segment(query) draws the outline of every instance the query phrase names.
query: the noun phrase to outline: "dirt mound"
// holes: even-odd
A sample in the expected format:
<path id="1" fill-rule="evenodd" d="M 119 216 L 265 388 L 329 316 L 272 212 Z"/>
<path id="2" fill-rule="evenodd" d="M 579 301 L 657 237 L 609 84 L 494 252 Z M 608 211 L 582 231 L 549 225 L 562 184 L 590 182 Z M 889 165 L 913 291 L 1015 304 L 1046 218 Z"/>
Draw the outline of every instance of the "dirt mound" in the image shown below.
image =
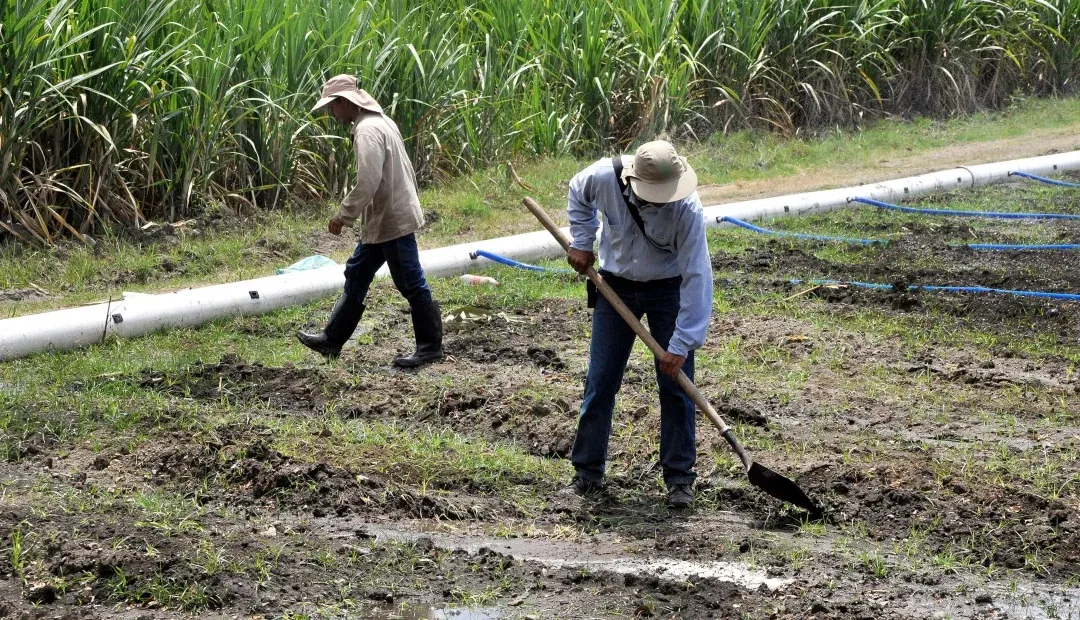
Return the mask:
<path id="1" fill-rule="evenodd" d="M 410 421 L 445 426 L 467 435 L 514 442 L 530 453 L 538 456 L 563 458 L 569 455 L 576 430 L 577 405 L 566 398 L 556 398 L 552 400 L 529 400 L 511 397 L 502 387 L 481 386 L 470 389 L 449 388 L 427 396 L 422 403 L 423 413 Z M 339 411 L 343 417 L 382 420 L 389 416 L 398 416 L 403 409 L 394 399 L 386 398 L 370 405 L 356 404 Z M 399 398 L 406 398 L 408 394 L 399 394 Z"/>
<path id="2" fill-rule="evenodd" d="M 1053 502 L 1012 487 L 1000 488 L 973 485 L 950 478 L 938 480 L 930 468 L 907 457 L 907 463 L 890 459 L 889 464 L 867 469 L 851 467 L 820 467 L 800 477 L 799 482 L 809 493 L 822 500 L 830 519 L 841 523 L 859 521 L 866 522 L 870 538 L 879 542 L 900 543 L 908 541 L 931 548 L 938 557 L 955 557 L 957 561 L 1028 571 L 1067 580 L 1080 560 L 1080 513 L 1061 502 Z"/>
<path id="3" fill-rule="evenodd" d="M 0 289 L 0 303 L 27 301 L 32 301 L 46 298 L 47 294 L 39 289 L 29 288 L 25 289 Z"/>
<path id="4" fill-rule="evenodd" d="M 555 370 L 564 370 L 567 366 L 555 349 L 522 343 L 504 343 L 498 336 L 484 335 L 471 335 L 462 337 L 452 337 L 447 339 L 446 348 L 455 357 L 479 364 L 496 364 L 509 366 L 523 364 L 532 364 L 540 368 L 549 368 Z"/>
<path id="5" fill-rule="evenodd" d="M 188 483 L 210 479 L 219 483 L 202 500 L 206 502 L 224 501 L 233 506 L 260 510 L 268 501 L 277 509 L 295 510 L 321 517 L 378 513 L 409 517 L 457 520 L 477 518 L 481 509 L 464 508 L 443 497 L 433 497 L 388 484 L 378 475 L 320 461 L 303 461 L 286 455 L 270 446 L 262 436 L 269 434 L 268 429 L 242 425 L 218 428 L 216 438 L 204 443 L 184 443 L 163 447 L 152 459 L 151 473 L 159 482 L 176 481 Z"/>
<path id="6" fill-rule="evenodd" d="M 144 368 L 137 380 L 139 387 L 160 391 L 173 396 L 203 400 L 224 400 L 236 404 L 258 401 L 268 406 L 290 411 L 317 411 L 326 405 L 326 393 L 333 388 L 334 382 L 315 369 L 297 368 L 287 364 L 280 368 L 267 367 L 259 363 L 246 363 L 232 355 L 225 355 L 218 364 L 196 363 L 175 374 Z"/>

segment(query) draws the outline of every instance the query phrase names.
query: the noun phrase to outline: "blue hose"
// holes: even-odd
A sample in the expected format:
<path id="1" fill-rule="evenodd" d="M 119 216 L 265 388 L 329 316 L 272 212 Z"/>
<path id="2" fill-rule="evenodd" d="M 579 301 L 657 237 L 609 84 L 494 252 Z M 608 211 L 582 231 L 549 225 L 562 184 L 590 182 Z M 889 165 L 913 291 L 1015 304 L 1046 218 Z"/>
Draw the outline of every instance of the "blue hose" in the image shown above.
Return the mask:
<path id="1" fill-rule="evenodd" d="M 469 255 L 473 259 L 478 257 L 482 257 L 507 266 L 538 272 L 563 273 L 576 273 L 567 269 L 552 269 L 524 263 L 482 250 L 477 250 Z"/>
<path id="2" fill-rule="evenodd" d="M 864 245 L 876 244 L 885 245 L 890 241 L 886 239 L 865 239 L 803 234 L 772 230 L 757 226 L 730 216 L 717 217 L 718 222 L 725 221 L 754 232 L 764 234 L 804 239 L 850 243 Z M 965 244 L 969 248 L 975 250 L 1020 251 L 1079 250 L 1080 244 L 1060 244 L 1038 245 L 1012 244 L 991 244 Z"/>
<path id="3" fill-rule="evenodd" d="M 1033 180 L 1052 185 L 1075 188 L 1080 188 L 1080 184 L 1056 180 L 1031 174 L 1017 171 L 1009 172 L 1009 176 L 1017 176 Z"/>
<path id="4" fill-rule="evenodd" d="M 917 290 L 966 293 L 990 293 L 1005 294 L 1017 296 L 1042 298 L 1073 301 L 1080 301 L 1080 294 L 1001 289 L 997 289 L 979 286 L 946 286 L 924 285 L 910 285 L 907 290 Z M 892 290 L 895 286 L 884 284 L 860 282 L 856 281 L 822 280 L 809 280 L 809 284 L 820 285 L 849 285 L 864 288 L 879 290 Z M 791 284 L 801 284 L 803 280 L 792 279 Z"/>
<path id="5" fill-rule="evenodd" d="M 1051 219 L 1080 220 L 1080 215 L 1052 213 L 1012 213 L 968 211 L 937 209 L 923 209 L 901 206 L 865 198 L 856 197 L 849 200 L 886 209 L 910 213 L 937 215 L 972 217 L 982 217 L 1006 219 Z"/>
<path id="6" fill-rule="evenodd" d="M 967 244 L 970 249 L 977 250 L 1014 251 L 1041 251 L 1064 250 L 1080 250 L 1080 244 L 1058 244 L 1036 245 L 1010 244 L 988 244 Z"/>
<path id="7" fill-rule="evenodd" d="M 840 242 L 855 244 L 866 245 L 879 244 L 884 245 L 890 242 L 886 240 L 865 239 L 842 237 L 795 233 L 791 232 L 777 231 L 759 227 L 739 219 L 728 216 L 719 217 L 717 222 L 725 221 L 737 226 L 758 233 L 786 237 L 821 241 Z"/>

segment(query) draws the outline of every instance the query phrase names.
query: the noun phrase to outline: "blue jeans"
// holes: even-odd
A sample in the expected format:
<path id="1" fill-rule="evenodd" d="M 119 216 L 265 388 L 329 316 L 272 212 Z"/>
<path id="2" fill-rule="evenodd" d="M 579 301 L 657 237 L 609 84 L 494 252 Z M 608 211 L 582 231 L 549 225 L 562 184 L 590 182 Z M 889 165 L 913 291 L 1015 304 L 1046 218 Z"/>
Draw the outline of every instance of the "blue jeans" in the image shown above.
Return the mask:
<path id="1" fill-rule="evenodd" d="M 345 266 L 345 281 L 344 293 L 358 303 L 363 304 L 372 282 L 379 269 L 386 263 L 395 286 L 409 303 L 411 307 L 419 304 L 430 303 L 431 294 L 420 264 L 415 234 L 410 234 L 393 240 L 377 244 L 369 244 L 359 243 Z"/>
<path id="2" fill-rule="evenodd" d="M 600 295 L 594 309 L 589 363 L 584 397 L 571 458 L 579 476 L 598 483 L 605 471 L 615 401 L 636 335 L 606 299 Z M 693 469 L 696 462 L 695 405 L 676 381 L 661 373 L 658 362 L 654 362 L 660 398 L 661 423 L 660 434 L 660 461 L 665 482 L 669 487 L 676 484 L 692 484 L 696 476 Z M 621 290 L 613 286 L 636 317 L 647 316 L 650 331 L 661 347 L 666 349 L 675 329 L 680 297 L 679 284 L 673 283 L 646 290 Z M 693 380 L 694 356 L 690 352 L 682 369 Z"/>

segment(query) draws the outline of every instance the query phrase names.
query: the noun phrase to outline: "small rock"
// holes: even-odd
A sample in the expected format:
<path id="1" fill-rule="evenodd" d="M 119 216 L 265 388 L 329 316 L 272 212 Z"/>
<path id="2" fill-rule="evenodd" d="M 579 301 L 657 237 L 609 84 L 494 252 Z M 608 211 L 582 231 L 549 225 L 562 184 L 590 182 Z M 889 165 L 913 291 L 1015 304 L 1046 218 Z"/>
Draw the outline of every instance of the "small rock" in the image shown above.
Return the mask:
<path id="1" fill-rule="evenodd" d="M 374 601 L 378 601 L 393 602 L 393 594 L 387 591 L 383 590 L 374 590 L 369 594 L 368 598 Z"/>
<path id="2" fill-rule="evenodd" d="M 946 612 L 942 611 L 937 611 L 932 615 L 932 619 L 935 620 L 944 620 L 948 615 Z"/>
<path id="3" fill-rule="evenodd" d="M 551 407 L 544 403 L 535 403 L 532 407 L 532 411 L 533 415 L 540 416 L 547 416 L 552 412 Z"/>
<path id="4" fill-rule="evenodd" d="M 271 525 L 271 526 L 264 530 L 260 532 L 260 535 L 267 537 L 277 537 L 277 531 L 275 526 Z"/>

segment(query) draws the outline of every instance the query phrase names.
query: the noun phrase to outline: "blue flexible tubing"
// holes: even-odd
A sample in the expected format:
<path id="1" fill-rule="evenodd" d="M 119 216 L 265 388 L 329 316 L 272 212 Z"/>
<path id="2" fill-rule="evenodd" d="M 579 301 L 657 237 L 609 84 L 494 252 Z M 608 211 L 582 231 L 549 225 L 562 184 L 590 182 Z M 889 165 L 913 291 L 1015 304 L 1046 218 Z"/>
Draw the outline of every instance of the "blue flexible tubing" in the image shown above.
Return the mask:
<path id="1" fill-rule="evenodd" d="M 967 244 L 968 247 L 975 250 L 1014 251 L 1039 251 L 1062 250 L 1080 250 L 1080 244 L 1058 244 L 1036 245 L 1010 244 L 987 244 Z"/>
<path id="2" fill-rule="evenodd" d="M 1006 219 L 1051 219 L 1080 220 L 1080 215 L 1053 213 L 1012 213 L 968 211 L 937 209 L 923 209 L 901 206 L 865 198 L 856 197 L 849 200 L 886 209 L 904 212 L 934 215 L 973 217 L 982 217 Z"/>
<path id="3" fill-rule="evenodd" d="M 539 272 L 564 273 L 575 273 L 568 269 L 554 269 L 523 263 L 492 253 L 482 250 L 477 250 L 470 254 L 471 258 L 483 257 L 498 263 L 516 268 Z"/>
<path id="4" fill-rule="evenodd" d="M 717 217 L 717 222 L 724 221 L 757 233 L 764 234 L 805 239 L 851 243 L 865 245 L 875 244 L 886 245 L 890 241 L 886 239 L 865 239 L 816 235 L 811 235 L 772 230 L 757 226 L 730 216 Z M 977 250 L 1018 251 L 1080 250 L 1080 244 L 1060 244 L 1038 245 L 1012 244 L 988 244 L 965 244 L 969 249 Z"/>
<path id="5" fill-rule="evenodd" d="M 841 242 L 864 245 L 880 244 L 883 245 L 890 243 L 886 240 L 863 239 L 809 234 L 805 234 L 772 230 L 756 226 L 742 220 L 728 216 L 721 216 L 717 221 L 726 221 L 736 226 L 762 234 L 803 239 L 824 241 Z"/>
<path id="6" fill-rule="evenodd" d="M 1031 174 L 1017 171 L 1007 173 L 1011 176 L 1017 176 L 1033 180 L 1052 185 L 1075 188 L 1080 188 L 1080 183 L 1074 183 L 1056 180 Z"/>
<path id="7" fill-rule="evenodd" d="M 997 289 L 979 286 L 946 286 L 924 285 L 910 285 L 907 290 L 918 290 L 948 292 L 975 293 L 988 293 L 1007 294 L 1017 296 L 1043 298 L 1073 301 L 1080 301 L 1080 294 L 1017 290 Z M 890 290 L 894 288 L 892 285 L 851 281 L 828 280 L 816 279 L 807 282 L 816 285 L 849 285 L 864 288 L 879 290 Z M 792 279 L 791 284 L 801 284 L 803 280 Z"/>

